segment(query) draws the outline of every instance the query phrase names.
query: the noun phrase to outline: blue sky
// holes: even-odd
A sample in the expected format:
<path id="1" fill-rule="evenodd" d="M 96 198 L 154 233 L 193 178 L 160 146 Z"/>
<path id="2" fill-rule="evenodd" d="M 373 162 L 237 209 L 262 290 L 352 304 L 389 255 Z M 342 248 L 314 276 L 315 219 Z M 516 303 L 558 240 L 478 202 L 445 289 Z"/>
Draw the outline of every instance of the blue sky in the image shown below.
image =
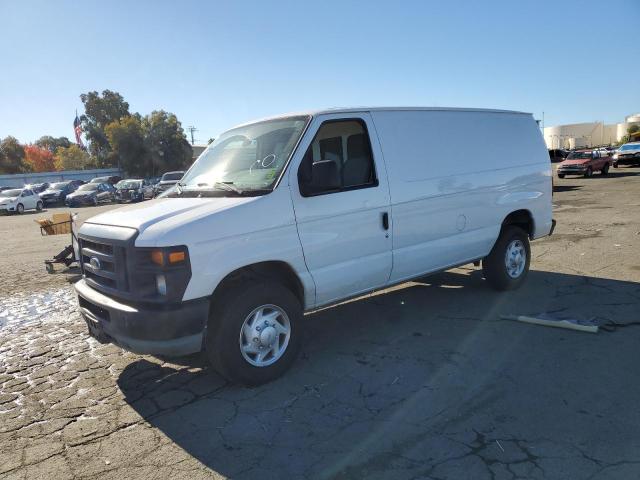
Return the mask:
<path id="1" fill-rule="evenodd" d="M 145 114 L 157 108 L 175 112 L 184 125 L 197 126 L 196 139 L 203 141 L 238 123 L 268 115 L 314 108 L 369 105 L 465 106 L 515 109 L 533 112 L 540 119 L 544 110 L 546 125 L 599 120 L 618 123 L 626 115 L 640 111 L 640 0 L 432 1 L 247 1 L 225 2 L 201 1 L 57 1 L 0 0 L 0 138 L 11 134 L 26 143 L 46 134 L 73 137 L 72 122 L 75 109 L 82 111 L 80 92 L 109 89 L 121 92 L 133 110 Z"/>

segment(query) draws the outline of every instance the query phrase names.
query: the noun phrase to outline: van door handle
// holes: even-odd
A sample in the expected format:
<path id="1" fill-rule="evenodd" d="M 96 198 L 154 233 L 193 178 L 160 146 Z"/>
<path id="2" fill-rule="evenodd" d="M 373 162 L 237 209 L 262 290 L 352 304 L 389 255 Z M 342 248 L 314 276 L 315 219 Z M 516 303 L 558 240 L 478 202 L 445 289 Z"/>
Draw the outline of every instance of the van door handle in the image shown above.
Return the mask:
<path id="1" fill-rule="evenodd" d="M 383 212 L 382 215 L 382 225 L 385 231 L 389 229 L 389 219 L 388 212 Z"/>

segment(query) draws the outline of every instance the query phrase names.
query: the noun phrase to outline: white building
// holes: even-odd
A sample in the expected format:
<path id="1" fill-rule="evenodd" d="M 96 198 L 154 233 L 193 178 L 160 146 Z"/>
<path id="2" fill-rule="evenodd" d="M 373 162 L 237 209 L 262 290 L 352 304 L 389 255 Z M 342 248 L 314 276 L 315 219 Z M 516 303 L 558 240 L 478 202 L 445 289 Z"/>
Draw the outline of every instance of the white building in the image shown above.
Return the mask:
<path id="1" fill-rule="evenodd" d="M 604 122 L 593 122 L 562 125 L 544 128 L 544 139 L 549 149 L 564 148 L 564 149 L 585 148 L 597 146 L 610 145 L 621 141 L 623 137 L 627 134 L 627 130 L 630 125 L 635 124 L 640 125 L 640 113 L 626 116 L 624 122 L 615 124 L 604 124 Z"/>

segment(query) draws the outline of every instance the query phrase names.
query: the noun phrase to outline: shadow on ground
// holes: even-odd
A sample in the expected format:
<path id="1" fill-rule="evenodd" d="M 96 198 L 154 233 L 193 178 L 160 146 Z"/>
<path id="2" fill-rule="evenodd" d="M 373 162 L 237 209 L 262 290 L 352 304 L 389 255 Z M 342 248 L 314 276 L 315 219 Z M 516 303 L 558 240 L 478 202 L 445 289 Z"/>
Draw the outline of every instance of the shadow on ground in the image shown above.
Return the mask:
<path id="1" fill-rule="evenodd" d="M 128 403 L 148 422 L 213 471 L 234 478 L 491 478 L 505 474 L 533 478 L 586 477 L 593 474 L 629 475 L 640 468 L 640 437 L 636 434 L 640 420 L 637 351 L 640 329 L 594 335 L 498 320 L 500 314 L 550 313 L 622 322 L 635 320 L 640 299 L 640 284 L 533 270 L 522 290 L 496 294 L 485 285 L 479 271 L 458 269 L 306 316 L 307 330 L 302 355 L 289 373 L 273 383 L 252 389 L 230 385 L 209 369 L 202 357 L 188 357 L 185 368 L 139 360 L 127 366 L 117 381 Z M 617 411 L 639 412 L 624 419 L 610 414 Z"/>

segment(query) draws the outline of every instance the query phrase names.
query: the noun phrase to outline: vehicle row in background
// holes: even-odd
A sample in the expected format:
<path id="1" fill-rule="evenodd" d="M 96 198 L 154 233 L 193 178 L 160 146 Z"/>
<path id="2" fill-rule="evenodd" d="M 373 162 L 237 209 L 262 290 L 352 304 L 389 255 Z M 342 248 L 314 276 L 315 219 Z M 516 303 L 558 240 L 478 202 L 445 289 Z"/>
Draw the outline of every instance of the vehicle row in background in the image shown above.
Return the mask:
<path id="1" fill-rule="evenodd" d="M 118 176 L 109 176 L 97 177 L 86 183 L 81 180 L 70 180 L 51 183 L 46 182 L 27 185 L 18 188 L 6 186 L 0 186 L 0 212 L 13 213 L 22 213 L 26 210 L 33 209 L 41 210 L 44 206 L 65 205 L 69 207 L 90 206 L 117 201 L 118 203 L 129 202 L 137 202 L 153 198 L 175 186 L 182 178 L 184 171 L 174 171 L 165 173 L 162 177 L 147 179 L 122 179 Z"/>

